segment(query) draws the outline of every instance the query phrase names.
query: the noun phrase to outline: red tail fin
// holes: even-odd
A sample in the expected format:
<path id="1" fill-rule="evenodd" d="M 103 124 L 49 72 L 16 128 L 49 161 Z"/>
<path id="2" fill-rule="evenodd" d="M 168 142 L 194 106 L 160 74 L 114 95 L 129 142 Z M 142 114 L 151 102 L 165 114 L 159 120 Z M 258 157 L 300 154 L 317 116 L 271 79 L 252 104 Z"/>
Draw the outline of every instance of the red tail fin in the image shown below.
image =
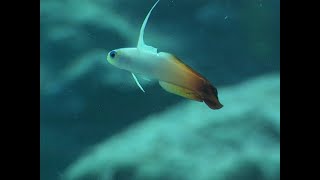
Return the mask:
<path id="1" fill-rule="evenodd" d="M 205 88 L 203 89 L 204 97 L 203 95 L 203 100 L 207 105 L 209 107 L 212 109 L 219 109 L 223 107 L 223 106 L 219 101 L 218 96 L 218 92 L 216 88 L 210 84 L 207 84 Z"/>

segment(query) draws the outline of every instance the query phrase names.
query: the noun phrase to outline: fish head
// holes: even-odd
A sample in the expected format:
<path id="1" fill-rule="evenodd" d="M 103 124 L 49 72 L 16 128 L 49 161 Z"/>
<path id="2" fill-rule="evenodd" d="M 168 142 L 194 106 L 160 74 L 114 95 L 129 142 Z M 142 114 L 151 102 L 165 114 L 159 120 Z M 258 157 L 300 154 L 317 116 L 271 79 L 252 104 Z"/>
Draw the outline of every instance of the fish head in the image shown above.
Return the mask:
<path id="1" fill-rule="evenodd" d="M 117 66 L 118 63 L 120 58 L 118 57 L 122 55 L 119 54 L 119 50 L 115 49 L 117 50 L 112 50 L 108 53 L 107 57 L 107 61 L 111 64 L 115 66 Z"/>
<path id="2" fill-rule="evenodd" d="M 134 59 L 137 50 L 135 49 L 137 48 L 122 48 L 118 49 L 112 50 L 108 53 L 107 57 L 107 61 L 114 66 L 121 69 L 130 70 L 131 65 L 135 58 Z"/>

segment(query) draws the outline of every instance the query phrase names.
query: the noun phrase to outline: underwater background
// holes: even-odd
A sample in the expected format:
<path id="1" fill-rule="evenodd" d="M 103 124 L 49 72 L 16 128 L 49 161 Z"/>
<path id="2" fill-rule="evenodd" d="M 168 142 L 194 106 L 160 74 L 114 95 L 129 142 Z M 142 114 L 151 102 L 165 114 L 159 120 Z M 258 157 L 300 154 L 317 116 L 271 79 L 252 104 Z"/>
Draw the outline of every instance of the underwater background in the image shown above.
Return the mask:
<path id="1" fill-rule="evenodd" d="M 152 12 L 145 30 L 144 41 L 162 51 L 174 54 L 207 78 L 218 88 L 220 102 L 225 106 L 219 110 L 211 110 L 203 103 L 187 100 L 166 92 L 155 82 L 141 82 L 147 93 L 143 93 L 135 83 L 130 73 L 116 68 L 106 61 L 107 53 L 113 49 L 136 46 L 141 25 L 146 15 L 157 0 L 40 0 L 40 11 L 40 161 L 40 180 L 66 179 L 71 180 L 224 180 L 276 180 L 280 178 L 280 0 L 161 0 Z"/>

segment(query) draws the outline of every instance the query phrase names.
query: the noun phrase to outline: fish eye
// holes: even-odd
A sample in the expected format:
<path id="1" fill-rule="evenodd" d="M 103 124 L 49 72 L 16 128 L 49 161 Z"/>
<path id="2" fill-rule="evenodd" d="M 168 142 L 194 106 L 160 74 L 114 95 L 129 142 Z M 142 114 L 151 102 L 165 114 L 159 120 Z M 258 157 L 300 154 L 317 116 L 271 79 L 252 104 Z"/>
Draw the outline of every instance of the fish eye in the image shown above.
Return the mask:
<path id="1" fill-rule="evenodd" d="M 113 50 L 109 53 L 111 58 L 114 58 L 116 54 L 116 51 Z"/>

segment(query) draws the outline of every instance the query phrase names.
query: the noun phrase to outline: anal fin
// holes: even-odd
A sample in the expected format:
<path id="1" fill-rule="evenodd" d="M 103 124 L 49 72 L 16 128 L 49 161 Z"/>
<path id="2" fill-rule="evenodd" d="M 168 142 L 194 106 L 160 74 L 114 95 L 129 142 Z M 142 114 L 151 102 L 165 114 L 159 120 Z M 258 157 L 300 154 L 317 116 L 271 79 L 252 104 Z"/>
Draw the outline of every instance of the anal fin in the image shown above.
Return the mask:
<path id="1" fill-rule="evenodd" d="M 194 100 L 201 102 L 203 101 L 200 95 L 193 91 L 182 87 L 177 85 L 162 81 L 159 81 L 160 86 L 165 90 L 170 93 L 178 95 L 183 97 L 186 98 Z"/>

